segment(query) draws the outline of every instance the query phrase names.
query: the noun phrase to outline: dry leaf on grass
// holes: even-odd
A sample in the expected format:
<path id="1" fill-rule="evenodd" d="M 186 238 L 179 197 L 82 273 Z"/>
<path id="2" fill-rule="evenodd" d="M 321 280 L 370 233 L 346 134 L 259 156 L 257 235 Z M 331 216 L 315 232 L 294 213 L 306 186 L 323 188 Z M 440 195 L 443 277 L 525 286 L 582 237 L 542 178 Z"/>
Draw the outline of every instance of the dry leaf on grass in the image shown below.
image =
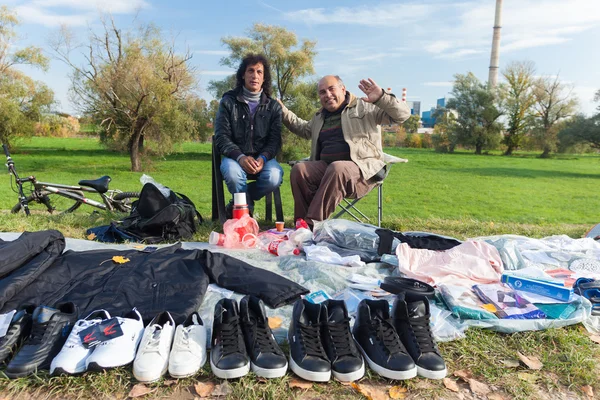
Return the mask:
<path id="1" fill-rule="evenodd" d="M 211 395 L 215 397 L 226 396 L 232 392 L 232 390 L 230 385 L 226 380 L 225 382 L 221 384 L 216 386 Z"/>
<path id="2" fill-rule="evenodd" d="M 212 382 L 199 382 L 194 385 L 194 388 L 196 392 L 201 398 L 210 396 L 215 388 L 215 384 Z"/>
<path id="3" fill-rule="evenodd" d="M 129 397 L 134 398 L 140 397 L 153 392 L 157 390 L 157 388 L 150 388 L 146 386 L 143 384 L 135 384 L 131 390 L 128 395 Z"/>
<path id="4" fill-rule="evenodd" d="M 537 357 L 532 356 L 528 357 L 519 352 L 517 352 L 517 354 L 520 360 L 530 369 L 534 370 L 538 370 L 542 369 L 543 364 L 541 363 Z"/>
<path id="5" fill-rule="evenodd" d="M 482 396 L 486 396 L 489 392 L 490 394 L 491 390 L 488 385 L 485 384 L 474 379 L 469 379 L 468 382 L 470 388 L 473 393 Z"/>
<path id="6" fill-rule="evenodd" d="M 458 377 L 466 381 L 467 381 L 473 377 L 472 373 L 470 371 L 464 370 L 458 370 L 453 372 L 454 376 Z"/>
<path id="7" fill-rule="evenodd" d="M 407 393 L 407 389 L 405 387 L 399 386 L 394 386 L 390 388 L 388 393 L 390 398 L 393 399 L 403 399 L 405 398 Z"/>
<path id="8" fill-rule="evenodd" d="M 509 368 L 516 368 L 520 366 L 519 360 L 515 359 L 505 359 L 507 360 L 502 360 L 503 365 Z"/>
<path id="9" fill-rule="evenodd" d="M 596 343 L 600 344 L 600 335 L 591 335 L 589 336 L 590 340 L 591 340 Z"/>
<path id="10" fill-rule="evenodd" d="M 532 383 L 536 383 L 538 379 L 539 378 L 535 375 L 530 373 L 522 372 L 521 372 L 517 374 L 517 375 L 520 380 L 526 381 Z"/>
<path id="11" fill-rule="evenodd" d="M 175 380 L 166 380 L 162 382 L 163 385 L 169 387 L 177 383 L 177 381 Z"/>
<path id="12" fill-rule="evenodd" d="M 371 385 L 361 384 L 353 382 L 352 387 L 365 397 L 370 400 L 388 400 L 388 396 L 385 391 L 380 388 Z"/>
<path id="13" fill-rule="evenodd" d="M 269 317 L 268 320 L 268 324 L 271 329 L 274 329 L 279 328 L 282 324 L 282 318 L 280 317 Z"/>
<path id="14" fill-rule="evenodd" d="M 487 399 L 490 400 L 507 400 L 504 396 L 498 393 L 491 393 L 487 395 Z"/>
<path id="15" fill-rule="evenodd" d="M 459 392 L 459 390 L 460 390 L 456 381 L 452 379 L 448 378 L 443 378 L 443 383 L 446 388 L 454 392 Z"/>
<path id="16" fill-rule="evenodd" d="M 312 383 L 307 381 L 301 380 L 296 378 L 292 378 L 289 382 L 288 384 L 289 388 L 296 388 L 303 389 L 307 390 L 312 388 Z"/>
<path id="17" fill-rule="evenodd" d="M 584 393 L 584 394 L 590 398 L 593 398 L 594 396 L 593 388 L 589 385 L 585 385 L 581 387 L 581 389 Z"/>

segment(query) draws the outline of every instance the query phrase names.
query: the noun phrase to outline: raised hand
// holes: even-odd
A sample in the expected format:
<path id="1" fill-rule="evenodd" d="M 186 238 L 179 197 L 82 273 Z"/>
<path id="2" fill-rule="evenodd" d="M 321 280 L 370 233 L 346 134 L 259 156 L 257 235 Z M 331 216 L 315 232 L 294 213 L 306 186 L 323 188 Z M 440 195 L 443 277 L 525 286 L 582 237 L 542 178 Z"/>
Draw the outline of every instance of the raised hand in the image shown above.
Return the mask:
<path id="1" fill-rule="evenodd" d="M 358 86 L 360 90 L 364 92 L 368 97 L 362 97 L 362 101 L 363 100 L 370 103 L 374 103 L 380 99 L 383 95 L 383 91 L 381 87 L 375 82 L 370 78 L 366 79 L 368 80 L 362 79 Z"/>

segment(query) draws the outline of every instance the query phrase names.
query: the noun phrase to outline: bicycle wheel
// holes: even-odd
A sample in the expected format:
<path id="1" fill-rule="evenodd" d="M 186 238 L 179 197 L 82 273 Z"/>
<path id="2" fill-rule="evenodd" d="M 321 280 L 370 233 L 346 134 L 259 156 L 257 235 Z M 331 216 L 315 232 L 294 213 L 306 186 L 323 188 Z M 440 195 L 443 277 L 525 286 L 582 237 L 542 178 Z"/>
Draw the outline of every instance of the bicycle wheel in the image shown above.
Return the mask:
<path id="1" fill-rule="evenodd" d="M 26 198 L 30 211 L 37 212 L 45 211 L 54 214 L 68 213 L 72 212 L 81 206 L 81 202 L 47 191 L 43 191 L 38 195 L 32 194 Z M 22 209 L 20 201 L 11 210 L 12 213 L 18 213 Z M 83 193 L 78 191 L 73 191 L 67 190 L 67 192 L 81 196 L 83 196 Z"/>
<path id="2" fill-rule="evenodd" d="M 123 192 L 121 193 L 117 193 L 113 198 L 113 204 L 114 208 L 118 211 L 125 212 L 131 212 L 132 202 L 139 198 L 140 193 L 136 192 Z"/>

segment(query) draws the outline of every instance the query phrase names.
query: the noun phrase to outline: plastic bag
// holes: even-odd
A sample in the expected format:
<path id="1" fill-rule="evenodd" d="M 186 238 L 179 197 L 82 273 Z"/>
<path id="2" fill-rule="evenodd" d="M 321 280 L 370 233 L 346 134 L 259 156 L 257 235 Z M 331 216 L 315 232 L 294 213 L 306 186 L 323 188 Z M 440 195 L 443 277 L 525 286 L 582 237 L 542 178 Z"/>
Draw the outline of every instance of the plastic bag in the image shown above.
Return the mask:
<path id="1" fill-rule="evenodd" d="M 161 193 L 166 197 L 164 198 L 169 198 L 171 193 L 171 190 L 163 185 L 155 181 L 151 176 L 144 174 L 140 177 L 140 181 L 144 186 L 146 183 L 150 183 L 157 187 Z"/>
<path id="2" fill-rule="evenodd" d="M 223 225 L 224 234 L 212 232 L 209 238 L 209 243 L 223 246 L 227 248 L 254 248 L 257 244 L 257 237 L 259 230 L 258 222 L 248 215 L 244 215 L 238 219 L 228 219 Z"/>

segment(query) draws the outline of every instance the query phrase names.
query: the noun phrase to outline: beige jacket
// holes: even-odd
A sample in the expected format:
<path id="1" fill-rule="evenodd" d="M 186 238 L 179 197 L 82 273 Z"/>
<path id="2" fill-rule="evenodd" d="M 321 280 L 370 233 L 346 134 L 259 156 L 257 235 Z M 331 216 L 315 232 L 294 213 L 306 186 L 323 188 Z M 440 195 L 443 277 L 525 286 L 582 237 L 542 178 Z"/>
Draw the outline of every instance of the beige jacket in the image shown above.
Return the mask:
<path id="1" fill-rule="evenodd" d="M 410 110 L 405 102 L 400 101 L 392 94 L 384 92 L 383 96 L 375 103 L 368 103 L 350 93 L 349 103 L 342 113 L 341 121 L 344 138 L 350 148 L 350 157 L 359 167 L 365 179 L 370 179 L 385 166 L 382 147 L 381 124 L 402 123 L 410 117 Z M 324 120 L 321 108 L 310 121 L 303 120 L 283 106 L 283 123 L 290 131 L 301 137 L 312 140 L 310 160 L 318 160 L 317 147 L 318 139 Z"/>

